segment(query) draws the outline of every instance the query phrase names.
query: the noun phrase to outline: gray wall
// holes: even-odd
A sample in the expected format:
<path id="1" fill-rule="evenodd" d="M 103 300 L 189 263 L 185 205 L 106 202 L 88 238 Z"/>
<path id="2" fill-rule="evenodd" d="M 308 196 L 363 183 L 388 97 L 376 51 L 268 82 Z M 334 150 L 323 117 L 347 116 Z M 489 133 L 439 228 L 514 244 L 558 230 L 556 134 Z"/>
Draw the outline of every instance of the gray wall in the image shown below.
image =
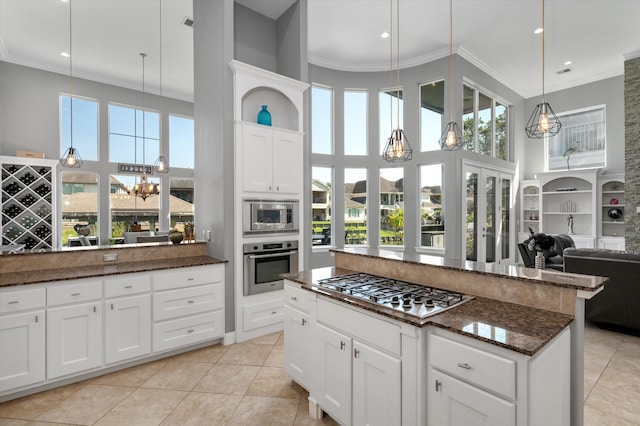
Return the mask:
<path id="1" fill-rule="evenodd" d="M 379 212 L 377 208 L 379 188 L 379 168 L 395 167 L 383 161 L 379 153 L 378 106 L 378 92 L 389 87 L 389 72 L 345 72 L 310 65 L 310 82 L 332 87 L 334 91 L 334 156 L 311 154 L 311 164 L 334 166 L 341 171 L 346 167 L 366 167 L 368 171 L 368 223 L 373 224 L 379 223 Z M 451 152 L 439 151 L 420 152 L 419 128 L 419 84 L 445 79 L 445 111 L 449 111 L 449 57 L 426 64 L 401 70 L 400 77 L 403 89 L 404 115 L 403 129 L 414 151 L 413 160 L 396 166 L 404 168 L 405 216 L 405 252 L 413 252 L 418 245 L 419 199 L 418 165 L 445 163 L 445 195 L 446 257 L 459 257 L 462 250 L 462 223 L 464 212 L 462 204 L 462 192 L 464 185 L 462 174 L 462 159 L 483 162 L 494 167 L 513 167 L 509 163 L 464 151 Z M 514 107 L 511 125 L 522 129 L 524 125 L 522 113 L 523 98 L 467 61 L 456 55 L 454 59 L 454 116 L 462 117 L 462 84 L 463 78 Z M 344 120 L 343 93 L 345 89 L 366 89 L 369 93 L 368 116 L 368 147 L 370 155 L 359 157 L 344 157 Z M 329 266 L 334 260 L 325 250 L 308 248 L 311 267 Z M 342 193 L 344 178 L 342 173 L 336 173 L 333 183 L 336 193 L 333 198 L 335 212 L 343 212 L 344 200 Z M 375 243 L 379 240 L 378 226 L 370 226 L 368 230 L 368 240 Z M 335 229 L 343 229 L 345 218 L 341 215 L 333 215 Z M 519 145 L 519 132 L 513 132 L 512 148 Z M 342 248 L 344 236 L 337 233 L 334 243 Z M 448 112 L 445 116 L 445 122 L 449 121 Z"/>
<path id="2" fill-rule="evenodd" d="M 624 97 L 624 76 L 618 76 L 556 92 L 545 94 L 545 100 L 550 103 L 556 114 L 597 105 L 606 105 L 606 166 L 604 170 L 607 174 L 624 173 L 624 150 L 625 144 L 624 121 L 625 108 Z M 536 173 L 544 172 L 544 139 L 529 139 L 525 137 L 524 144 L 519 152 L 520 164 L 526 179 L 532 179 Z M 524 111 L 527 120 L 537 104 L 541 102 L 540 96 L 525 100 Z"/>
<path id="3" fill-rule="evenodd" d="M 235 3 L 233 20 L 234 26 L 234 59 L 269 71 L 276 72 L 278 67 L 277 50 L 277 25 L 275 21 L 241 5 Z"/>

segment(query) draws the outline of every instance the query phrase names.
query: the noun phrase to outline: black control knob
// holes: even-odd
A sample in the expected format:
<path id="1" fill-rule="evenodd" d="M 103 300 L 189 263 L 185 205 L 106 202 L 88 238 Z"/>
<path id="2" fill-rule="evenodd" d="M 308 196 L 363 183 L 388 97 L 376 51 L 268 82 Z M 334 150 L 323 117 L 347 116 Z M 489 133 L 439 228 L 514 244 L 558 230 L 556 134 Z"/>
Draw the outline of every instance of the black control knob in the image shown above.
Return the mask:
<path id="1" fill-rule="evenodd" d="M 432 299 L 426 299 L 425 304 L 426 307 L 434 307 L 434 303 Z"/>
<path id="2" fill-rule="evenodd" d="M 397 305 L 401 302 L 399 302 L 399 297 L 397 296 L 393 296 L 391 302 L 392 305 Z"/>

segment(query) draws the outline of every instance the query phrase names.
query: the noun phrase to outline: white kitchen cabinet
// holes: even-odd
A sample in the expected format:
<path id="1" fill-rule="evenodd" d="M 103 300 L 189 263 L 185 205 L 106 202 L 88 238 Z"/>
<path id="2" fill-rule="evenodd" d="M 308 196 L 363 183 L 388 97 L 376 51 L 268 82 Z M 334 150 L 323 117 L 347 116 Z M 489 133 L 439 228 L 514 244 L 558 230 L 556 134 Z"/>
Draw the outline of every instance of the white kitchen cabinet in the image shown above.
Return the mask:
<path id="1" fill-rule="evenodd" d="M 381 425 L 398 424 L 402 418 L 402 398 L 400 344 L 400 326 L 383 320 L 321 299 L 318 302 L 318 312 L 317 337 L 321 345 L 319 352 L 320 358 L 319 365 L 320 371 L 317 395 L 317 401 L 323 409 L 341 424 L 368 425 Z"/>
<path id="2" fill-rule="evenodd" d="M 45 288 L 0 292 L 0 392 L 4 392 L 10 389 L 45 381 Z"/>
<path id="3" fill-rule="evenodd" d="M 429 425 L 446 426 L 512 426 L 516 424 L 516 403 L 502 399 L 471 385 L 436 370 L 431 370 L 432 384 L 428 407 Z"/>
<path id="4" fill-rule="evenodd" d="M 298 285 L 285 280 L 284 289 L 285 310 L 284 329 L 285 341 L 289 343 L 284 347 L 285 370 L 293 379 L 297 383 L 309 391 L 312 387 L 313 383 L 312 370 L 315 366 L 313 362 L 315 338 L 314 319 L 311 314 L 315 307 L 315 293 L 300 289 Z"/>
<path id="5" fill-rule="evenodd" d="M 185 346 L 224 336 L 224 264 L 213 265 L 184 268 L 173 271 L 158 272 L 152 275 L 153 298 L 152 321 L 152 352 L 158 352 Z"/>
<path id="6" fill-rule="evenodd" d="M 302 164 L 303 142 L 301 133 L 249 123 L 240 123 L 236 129 L 241 135 L 242 187 L 244 192 L 259 192 L 277 194 L 300 194 L 302 187 Z"/>
<path id="7" fill-rule="evenodd" d="M 602 249 L 616 250 L 623 251 L 625 250 L 625 237 L 597 237 L 597 248 Z"/>
<path id="8" fill-rule="evenodd" d="M 96 301 L 90 303 L 47 309 L 47 378 L 51 379 L 99 367 L 102 365 L 102 345 L 103 341 L 102 326 L 102 303 Z"/>
<path id="9" fill-rule="evenodd" d="M 143 356 L 151 352 L 151 300 L 150 296 L 151 284 L 150 276 L 146 274 L 128 274 L 123 277 L 104 280 L 104 332 L 105 364 L 109 364 Z"/>

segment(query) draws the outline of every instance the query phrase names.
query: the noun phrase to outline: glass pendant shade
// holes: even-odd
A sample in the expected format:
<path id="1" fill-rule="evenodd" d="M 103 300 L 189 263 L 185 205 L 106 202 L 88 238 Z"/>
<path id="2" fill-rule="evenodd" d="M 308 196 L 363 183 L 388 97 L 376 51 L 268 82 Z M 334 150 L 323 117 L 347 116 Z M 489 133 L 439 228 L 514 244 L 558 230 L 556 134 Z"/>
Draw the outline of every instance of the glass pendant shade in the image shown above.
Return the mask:
<path id="1" fill-rule="evenodd" d="M 170 168 L 169 163 L 165 156 L 160 155 L 157 159 L 154 165 L 154 168 L 155 172 L 160 173 L 168 173 Z"/>
<path id="2" fill-rule="evenodd" d="M 439 145 L 441 149 L 451 151 L 457 150 L 461 149 L 464 145 L 464 141 L 461 130 L 456 122 L 449 122 L 446 126 L 439 141 Z"/>
<path id="3" fill-rule="evenodd" d="M 70 168 L 79 168 L 83 166 L 83 161 L 80 156 L 77 150 L 70 146 L 65 152 L 60 159 L 60 163 L 63 167 Z"/>
<path id="4" fill-rule="evenodd" d="M 549 104 L 545 102 L 537 105 L 529 119 L 525 128 L 526 133 L 529 138 L 543 138 L 545 135 L 554 136 L 559 133 L 562 126 L 560 121 Z"/>
<path id="5" fill-rule="evenodd" d="M 392 132 L 387 142 L 383 152 L 383 159 L 388 162 L 402 162 L 412 160 L 412 149 L 402 129 L 394 129 Z"/>

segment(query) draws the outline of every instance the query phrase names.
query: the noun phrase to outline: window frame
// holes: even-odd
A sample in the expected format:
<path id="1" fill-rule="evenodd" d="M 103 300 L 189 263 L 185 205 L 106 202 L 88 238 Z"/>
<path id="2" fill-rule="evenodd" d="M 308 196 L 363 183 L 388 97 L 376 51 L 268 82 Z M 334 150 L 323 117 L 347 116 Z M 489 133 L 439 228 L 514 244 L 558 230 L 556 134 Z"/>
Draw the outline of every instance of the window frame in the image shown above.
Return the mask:
<path id="1" fill-rule="evenodd" d="M 85 101 L 96 103 L 96 132 L 95 136 L 96 148 L 96 157 L 95 159 L 87 157 L 84 150 L 76 144 L 74 148 L 78 149 L 79 154 L 84 161 L 90 161 L 101 162 L 100 151 L 101 151 L 100 142 L 100 131 L 101 127 L 100 118 L 101 103 L 99 99 L 60 92 L 58 98 L 59 118 L 58 122 L 59 128 L 59 142 L 60 158 L 70 146 L 70 142 L 63 141 L 63 122 L 65 115 L 63 105 L 63 98 L 73 98 Z"/>
<path id="2" fill-rule="evenodd" d="M 157 141 L 158 147 L 158 156 L 162 151 L 162 133 L 164 113 L 161 115 L 161 110 L 157 110 L 147 107 L 137 106 L 114 102 L 109 102 L 107 106 L 107 114 L 108 118 L 107 129 L 108 142 L 107 153 L 108 162 L 114 164 L 121 163 L 131 163 L 149 165 L 153 165 L 153 163 L 157 157 L 151 157 L 151 162 L 147 162 L 143 157 L 141 161 L 137 159 L 138 146 L 137 148 L 137 139 L 141 139 L 144 146 L 142 150 L 146 156 L 146 141 Z M 111 110 L 111 106 L 122 108 L 133 109 L 134 111 L 134 117 L 137 117 L 138 111 L 140 111 L 144 114 L 156 114 L 158 117 L 158 138 L 156 139 L 152 137 L 139 135 L 135 133 L 137 129 L 137 123 L 133 123 L 136 128 L 133 135 L 127 135 L 119 133 L 112 133 L 111 130 L 112 119 Z M 111 157 L 112 147 L 112 134 L 134 138 L 134 161 L 112 161 Z"/>
<path id="3" fill-rule="evenodd" d="M 309 121 L 311 129 L 310 130 L 311 143 L 310 149 L 312 154 L 319 155 L 335 155 L 336 151 L 335 136 L 335 90 L 333 87 L 312 82 L 310 92 L 310 100 L 311 112 Z M 315 88 L 322 90 L 330 91 L 330 106 L 329 117 L 330 123 L 328 131 L 329 131 L 329 152 L 318 152 L 314 151 L 314 108 L 313 106 L 314 100 L 313 92 Z"/>

